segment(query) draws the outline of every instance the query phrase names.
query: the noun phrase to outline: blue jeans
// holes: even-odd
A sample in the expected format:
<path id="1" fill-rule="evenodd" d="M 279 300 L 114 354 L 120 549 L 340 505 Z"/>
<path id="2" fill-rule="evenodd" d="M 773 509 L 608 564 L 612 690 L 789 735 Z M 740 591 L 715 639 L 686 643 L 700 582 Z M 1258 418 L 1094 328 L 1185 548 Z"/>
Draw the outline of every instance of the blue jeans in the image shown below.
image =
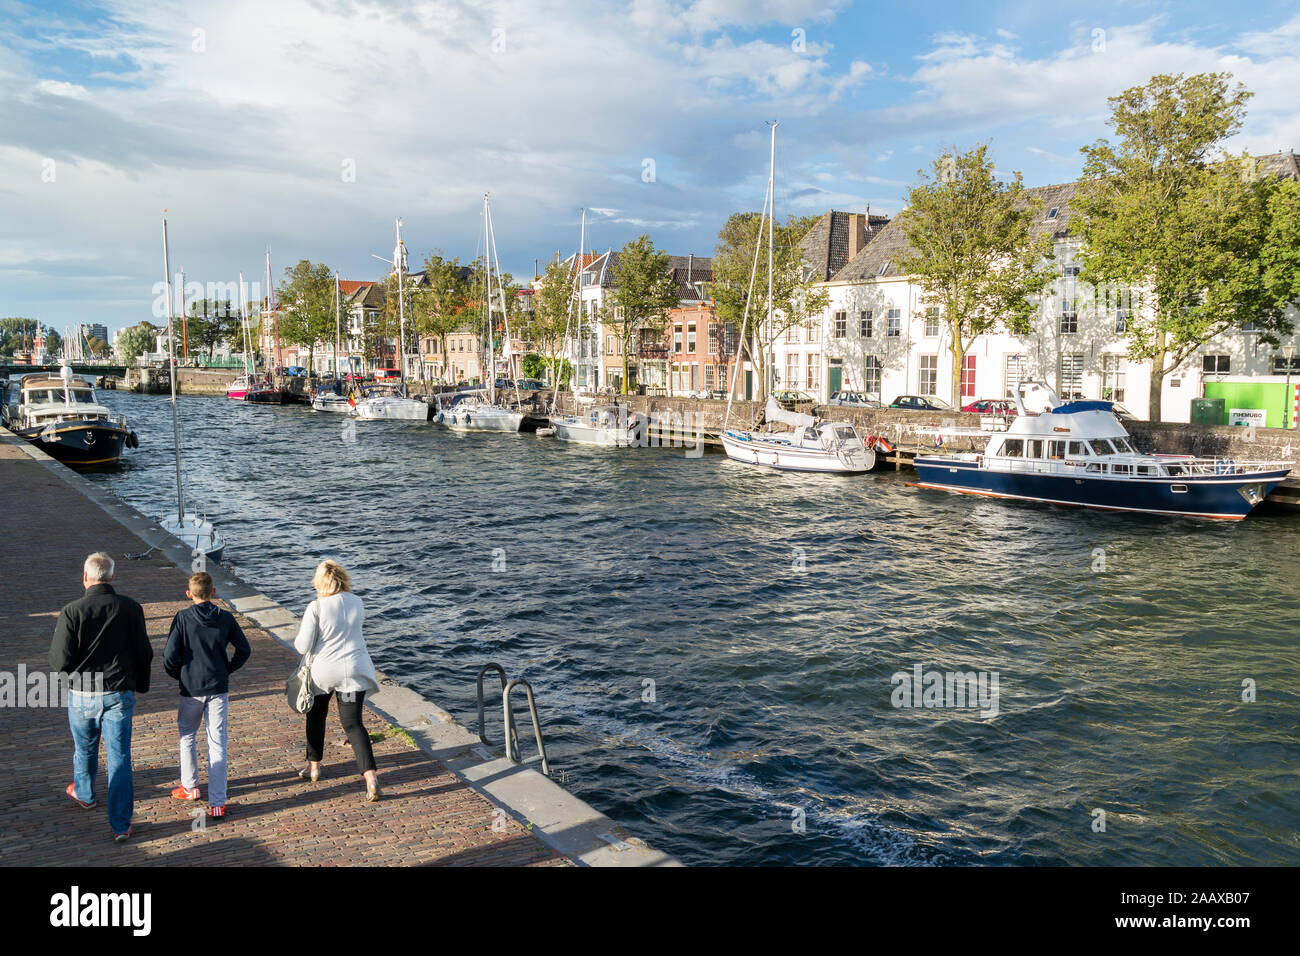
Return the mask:
<path id="1" fill-rule="evenodd" d="M 95 800 L 95 778 L 98 766 L 99 743 L 102 735 L 105 742 L 108 780 L 107 813 L 110 826 L 115 834 L 125 833 L 130 827 L 133 814 L 133 773 L 130 749 L 135 694 L 131 691 L 110 692 L 99 695 L 70 691 L 68 697 L 69 722 L 74 742 L 74 792 L 79 800 L 90 802 Z"/>

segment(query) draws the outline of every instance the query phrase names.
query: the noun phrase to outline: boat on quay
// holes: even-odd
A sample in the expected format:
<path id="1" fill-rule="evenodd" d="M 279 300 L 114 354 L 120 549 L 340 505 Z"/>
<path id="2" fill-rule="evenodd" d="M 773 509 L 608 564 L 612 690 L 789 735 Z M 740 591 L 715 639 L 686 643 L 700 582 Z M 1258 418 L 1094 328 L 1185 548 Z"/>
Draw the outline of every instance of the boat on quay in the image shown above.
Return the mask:
<path id="1" fill-rule="evenodd" d="M 456 393 L 445 405 L 442 398 L 438 398 L 433 420 L 455 431 L 466 431 L 519 432 L 525 413 L 493 403 L 487 393 L 476 391 Z"/>
<path id="2" fill-rule="evenodd" d="M 342 414 L 350 414 L 352 410 L 352 402 L 348 396 L 343 394 L 338 385 L 318 388 L 310 401 L 313 410 Z"/>
<path id="3" fill-rule="evenodd" d="M 66 363 L 57 374 L 43 372 L 24 375 L 16 382 L 10 382 L 4 396 L 2 420 L 6 428 L 40 448 L 55 459 L 72 466 L 83 467 L 110 465 L 118 462 L 126 448 L 138 447 L 138 436 L 128 428 L 125 417 L 112 414 L 108 408 L 99 404 L 91 383 L 74 375 Z"/>
<path id="4" fill-rule="evenodd" d="M 791 471 L 853 474 L 872 471 L 876 464 L 876 450 L 865 442 L 853 424 L 846 422 L 818 422 L 812 415 L 785 411 L 769 396 L 765 409 L 765 417 L 770 422 L 783 422 L 793 427 L 789 432 L 764 431 L 758 432 L 732 429 L 724 430 L 722 437 L 724 451 L 730 459 L 741 463 Z"/>
<path id="5" fill-rule="evenodd" d="M 1018 415 L 1005 431 L 994 433 L 984 451 L 918 456 L 913 460 L 920 479 L 911 486 L 984 496 L 1108 510 L 1232 520 L 1245 518 L 1291 471 L 1294 461 L 1238 461 L 1226 458 L 1141 454 L 1131 444 L 1129 435 L 1114 413 L 1111 402 L 1086 400 L 1063 403 L 1047 383 L 1023 383 L 1014 394 Z"/>

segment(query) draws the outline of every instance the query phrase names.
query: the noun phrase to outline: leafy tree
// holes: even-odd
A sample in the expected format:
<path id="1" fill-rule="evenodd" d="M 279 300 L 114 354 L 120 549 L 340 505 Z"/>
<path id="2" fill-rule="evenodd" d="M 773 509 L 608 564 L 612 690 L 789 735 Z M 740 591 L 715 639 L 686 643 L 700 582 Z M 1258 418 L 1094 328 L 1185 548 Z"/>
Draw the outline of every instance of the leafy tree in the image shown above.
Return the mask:
<path id="1" fill-rule="evenodd" d="M 132 364 L 140 355 L 151 351 L 154 347 L 159 328 L 148 322 L 143 321 L 138 324 L 124 329 L 119 335 L 117 341 L 117 352 L 120 359 L 126 364 Z"/>
<path id="2" fill-rule="evenodd" d="M 1239 84 L 1230 89 L 1231 74 L 1155 75 L 1145 86 L 1133 87 L 1108 101 L 1117 145 L 1103 139 L 1083 148 L 1085 180 L 1076 203 L 1083 215 L 1074 227 L 1084 239 L 1081 279 L 1094 284 L 1123 284 L 1133 289 L 1134 307 L 1126 331 L 1129 358 L 1150 361 L 1150 418 L 1160 420 L 1163 381 L 1205 342 L 1234 328 L 1255 327 L 1264 343 L 1277 344 L 1278 336 L 1292 331 L 1284 307 L 1296 298 L 1294 262 L 1295 211 L 1294 188 L 1258 175 L 1251 157 L 1226 155 L 1222 144 L 1240 129 L 1251 93 Z M 1290 251 L 1276 246 L 1291 238 Z"/>
<path id="3" fill-rule="evenodd" d="M 967 152 L 945 151 L 933 162 L 933 177 L 918 171 L 921 181 L 909 190 L 907 210 L 900 218 L 910 249 L 898 258 L 898 272 L 917 278 L 925 305 L 938 306 L 941 322 L 947 326 L 952 365 L 952 404 L 959 408 L 963 360 L 974 339 L 1002 325 L 1014 335 L 1027 336 L 1038 307 L 1035 298 L 1049 287 L 1055 277 L 1042 264 L 1052 256 L 1048 235 L 1032 236 L 1033 223 L 1041 219 L 1040 202 L 1028 200 L 1018 171 L 1008 184 L 998 180 L 984 144 Z"/>
<path id="4" fill-rule="evenodd" d="M 95 357 L 99 357 L 108 353 L 109 349 L 108 343 L 103 339 L 97 336 L 93 336 L 88 339 L 86 346 L 86 350 L 89 355 Z M 49 348 L 47 343 L 47 349 L 53 354 L 54 350 Z"/>
<path id="5" fill-rule="evenodd" d="M 412 322 L 417 336 L 431 336 L 437 339 L 443 359 L 443 380 L 448 381 L 447 335 L 457 330 L 470 316 L 474 310 L 473 269 L 460 263 L 458 258 L 446 259 L 436 250 L 426 256 L 424 262 L 425 283 L 409 295 L 410 313 L 407 320 Z"/>
<path id="6" fill-rule="evenodd" d="M 607 328 L 611 329 L 620 342 L 623 362 L 621 390 L 624 395 L 629 391 L 629 355 L 634 341 L 662 336 L 669 310 L 678 305 L 679 298 L 670 267 L 669 254 L 657 251 L 648 235 L 642 235 L 628 243 L 620 250 L 613 268 L 613 294 L 604 319 Z"/>
<path id="7" fill-rule="evenodd" d="M 210 363 L 215 347 L 221 342 L 241 337 L 238 312 L 229 300 L 213 300 L 203 299 L 191 303 L 189 313 L 186 318 L 186 333 L 191 350 L 200 353 L 206 352 Z"/>
<path id="8" fill-rule="evenodd" d="M 314 353 L 317 345 L 335 338 L 335 298 L 334 275 L 328 266 L 301 259 L 295 266 L 285 268 L 285 279 L 277 291 L 277 298 L 283 309 L 279 316 L 279 334 L 284 343 L 308 348 L 308 369 L 314 371 Z"/>
<path id="9" fill-rule="evenodd" d="M 45 340 L 46 350 L 52 355 L 57 355 L 62 350 L 63 342 L 61 335 L 52 328 L 47 326 L 45 330 Z"/>
<path id="10" fill-rule="evenodd" d="M 784 225 L 771 224 L 772 279 L 772 318 L 768 322 L 768 225 L 761 213 L 737 213 L 730 216 L 720 232 L 713 259 L 713 281 L 710 290 L 716 304 L 717 315 L 724 328 L 747 329 L 737 361 L 751 360 L 756 371 L 755 396 L 760 402 L 766 398 L 771 372 L 768 360 L 777 339 L 793 327 L 809 328 L 829 305 L 829 292 L 817 287 L 816 277 L 806 271 L 798 244 L 819 217 L 789 217 Z M 748 303 L 748 321 L 744 320 Z"/>
<path id="11" fill-rule="evenodd" d="M 556 259 L 548 265 L 534 294 L 534 309 L 531 319 L 524 330 L 525 338 L 539 348 L 551 373 L 551 382 L 559 381 L 565 336 L 568 331 L 574 294 L 574 265 Z M 541 367 L 532 372 L 526 371 L 529 376 L 541 377 Z"/>
<path id="12" fill-rule="evenodd" d="M 18 317 L 0 318 L 0 352 L 11 354 L 16 351 L 29 350 L 32 346 L 34 336 L 39 328 L 38 320 Z"/>

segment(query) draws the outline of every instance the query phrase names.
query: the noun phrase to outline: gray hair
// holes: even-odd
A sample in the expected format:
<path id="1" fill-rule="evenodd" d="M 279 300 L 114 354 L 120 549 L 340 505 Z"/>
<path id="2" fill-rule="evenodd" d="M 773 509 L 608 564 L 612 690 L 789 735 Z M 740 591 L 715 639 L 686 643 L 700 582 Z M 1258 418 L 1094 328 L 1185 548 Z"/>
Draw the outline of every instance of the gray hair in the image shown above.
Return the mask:
<path id="1" fill-rule="evenodd" d="M 86 579 L 92 582 L 107 582 L 113 580 L 115 572 L 115 562 L 109 555 L 103 552 L 97 552 L 87 557 L 84 563 L 83 572 Z"/>

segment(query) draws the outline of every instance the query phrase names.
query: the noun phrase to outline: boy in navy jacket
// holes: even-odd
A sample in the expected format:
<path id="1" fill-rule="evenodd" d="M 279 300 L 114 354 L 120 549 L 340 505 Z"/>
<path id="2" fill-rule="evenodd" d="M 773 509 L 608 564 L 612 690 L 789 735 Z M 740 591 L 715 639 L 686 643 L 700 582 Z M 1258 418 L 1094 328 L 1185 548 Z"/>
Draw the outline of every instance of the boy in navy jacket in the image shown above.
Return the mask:
<path id="1" fill-rule="evenodd" d="M 226 748 L 229 675 L 243 665 L 251 655 L 249 643 L 233 615 L 210 602 L 216 595 L 214 581 L 205 571 L 191 575 L 186 595 L 194 604 L 175 615 L 162 658 L 167 675 L 179 680 L 178 726 L 180 738 L 181 786 L 171 791 L 174 799 L 199 800 L 196 746 L 196 738 L 200 719 L 204 723 L 208 742 L 209 816 L 219 818 L 225 815 L 227 780 Z M 234 647 L 233 657 L 227 658 L 227 647 Z"/>

